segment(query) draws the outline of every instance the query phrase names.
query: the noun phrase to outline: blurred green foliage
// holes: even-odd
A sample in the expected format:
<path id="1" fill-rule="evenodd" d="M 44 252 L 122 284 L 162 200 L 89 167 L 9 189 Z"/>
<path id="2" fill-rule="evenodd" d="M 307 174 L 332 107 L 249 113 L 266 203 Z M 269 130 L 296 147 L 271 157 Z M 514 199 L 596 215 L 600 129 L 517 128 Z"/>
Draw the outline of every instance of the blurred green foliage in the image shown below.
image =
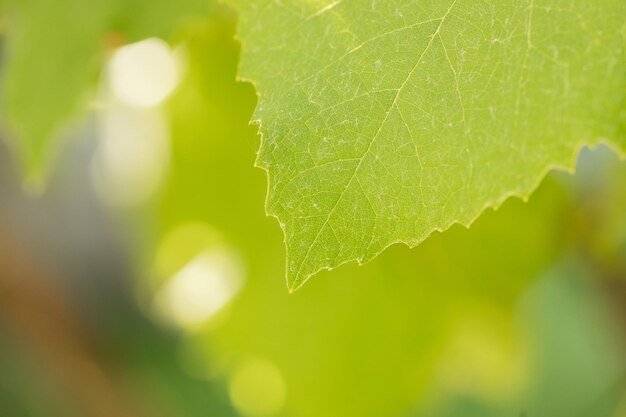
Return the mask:
<path id="1" fill-rule="evenodd" d="M 48 271 L 49 255 L 59 262 L 60 276 L 76 276 L 67 284 L 44 278 L 67 298 L 68 307 L 96 347 L 94 357 L 119 395 L 138 407 L 140 416 L 262 416 L 454 417 L 525 416 L 530 417 L 623 416 L 624 344 L 622 340 L 626 236 L 626 167 L 606 148 L 582 152 L 577 174 L 552 173 L 527 203 L 515 198 L 484 214 L 469 230 L 459 226 L 433 236 L 415 250 L 397 245 L 363 268 L 351 264 L 323 274 L 299 292 L 289 296 L 283 279 L 285 266 L 283 237 L 276 221 L 265 216 L 266 177 L 253 166 L 258 143 L 255 127 L 247 124 L 257 99 L 253 87 L 235 80 L 239 48 L 234 38 L 236 15 L 225 6 L 207 6 L 207 14 L 174 27 L 186 6 L 162 2 L 175 10 L 157 13 L 155 2 L 99 2 L 70 5 L 26 1 L 12 4 L 8 50 L 4 85 L 9 89 L 7 103 L 21 103 L 28 120 L 41 120 L 35 128 L 55 125 L 80 109 L 91 116 L 77 117 L 72 135 L 82 137 L 88 150 L 68 158 L 66 151 L 49 190 L 40 200 L 25 200 L 30 209 L 8 210 L 12 198 L 0 188 L 2 222 L 31 228 L 39 249 L 33 258 Z M 74 77 L 63 68 L 84 61 L 81 44 L 99 45 L 110 30 L 126 33 L 126 42 L 160 34 L 183 51 L 186 71 L 180 85 L 160 110 L 169 123 L 170 151 L 164 183 L 152 198 L 132 210 L 115 209 L 95 198 L 90 178 L 92 151 L 104 134 L 95 120 L 116 102 L 87 93 L 106 59 L 101 46 L 88 48 L 95 63 L 75 69 Z M 12 326 L 11 314 L 0 311 L 0 414 L 13 416 L 90 415 L 75 404 L 83 400 L 44 354 L 55 340 L 24 338 Z M 239 292 L 207 320 L 191 324 L 165 320 L 158 308 L 159 296 L 199 254 L 225 248 L 234 253 L 245 281 Z M 70 20 L 65 28 L 45 39 L 35 30 L 56 14 Z M 92 38 L 72 39 L 72 23 L 93 30 Z M 15 304 L 16 296 L 0 284 L 0 307 Z M 76 47 L 53 54 L 57 36 L 69 39 Z M 31 207 L 43 212 L 50 227 L 39 227 Z M 20 54 L 37 67 L 16 71 Z M 103 102 L 100 107 L 85 108 L 85 95 Z M 83 193 L 92 196 L 89 204 L 77 201 Z M 90 210 L 103 211 L 102 219 L 95 221 Z M 88 16 L 104 22 L 87 26 Z M 57 256 L 56 248 L 67 246 L 64 256 Z M 57 83 L 44 89 L 44 77 Z M 111 233 L 116 239 L 95 244 Z M 51 66 L 48 75 L 36 69 Z M 19 120 L 8 112 L 3 119 Z M 0 275 L 14 278 L 5 268 Z M 121 261 L 109 253 L 123 253 Z"/>
<path id="2" fill-rule="evenodd" d="M 6 36 L 4 50 L 3 117 L 14 139 L 13 144 L 22 160 L 23 172 L 29 181 L 45 182 L 51 170 L 50 163 L 58 153 L 59 138 L 71 128 L 70 121 L 77 121 L 94 99 L 96 82 L 109 52 L 120 45 L 150 37 L 171 38 L 178 27 L 188 18 L 207 15 L 213 1 L 207 0 L 103 0 L 86 2 L 81 0 L 6 0 L 3 5 Z"/>

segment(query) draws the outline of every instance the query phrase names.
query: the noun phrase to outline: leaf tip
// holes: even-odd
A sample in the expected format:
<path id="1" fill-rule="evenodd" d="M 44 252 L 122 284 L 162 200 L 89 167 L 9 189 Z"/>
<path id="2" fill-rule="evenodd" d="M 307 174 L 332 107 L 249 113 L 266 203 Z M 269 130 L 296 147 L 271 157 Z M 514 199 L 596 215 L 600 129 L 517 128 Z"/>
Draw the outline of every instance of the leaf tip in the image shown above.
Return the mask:
<path id="1" fill-rule="evenodd" d="M 288 292 L 289 294 L 293 294 L 303 287 L 306 282 L 311 277 L 309 276 L 304 278 L 300 278 L 296 277 L 295 279 L 290 279 L 289 274 L 287 277 L 287 286 Z"/>

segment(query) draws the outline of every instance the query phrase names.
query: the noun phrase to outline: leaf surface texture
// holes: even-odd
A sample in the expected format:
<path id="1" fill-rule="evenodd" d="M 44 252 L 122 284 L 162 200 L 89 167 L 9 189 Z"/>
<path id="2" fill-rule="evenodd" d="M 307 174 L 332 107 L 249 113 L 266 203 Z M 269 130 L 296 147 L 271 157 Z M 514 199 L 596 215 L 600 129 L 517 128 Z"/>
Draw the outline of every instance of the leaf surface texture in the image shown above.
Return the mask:
<path id="1" fill-rule="evenodd" d="M 581 145 L 606 141 L 621 150 L 624 145 L 623 115 L 626 80 L 625 39 L 626 3 L 621 0 L 507 0 L 503 1 L 433 0 L 253 1 L 233 0 L 241 15 L 239 34 L 243 49 L 240 76 L 255 83 L 260 98 L 255 115 L 263 139 L 257 163 L 269 173 L 267 212 L 277 217 L 284 231 L 288 254 L 287 276 L 290 289 L 298 288 L 315 273 L 350 261 L 367 262 L 393 243 L 402 242 L 414 247 L 435 231 L 443 231 L 455 223 L 469 225 L 485 208 L 496 207 L 512 195 L 527 197 L 552 167 L 572 168 Z"/>

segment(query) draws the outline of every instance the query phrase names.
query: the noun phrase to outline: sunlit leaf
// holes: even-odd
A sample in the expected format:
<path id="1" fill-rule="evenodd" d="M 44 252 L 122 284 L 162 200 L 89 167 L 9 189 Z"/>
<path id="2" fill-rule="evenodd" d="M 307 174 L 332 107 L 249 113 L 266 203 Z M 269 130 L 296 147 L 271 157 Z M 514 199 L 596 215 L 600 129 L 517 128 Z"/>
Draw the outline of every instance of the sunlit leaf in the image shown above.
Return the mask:
<path id="1" fill-rule="evenodd" d="M 621 0 L 450 1 L 269 0 L 252 2 L 233 0 L 241 12 L 239 35 L 243 48 L 240 76 L 255 83 L 260 99 L 254 120 L 258 121 L 263 139 L 257 163 L 270 175 L 267 213 L 277 217 L 285 233 L 288 254 L 287 275 L 290 289 L 299 288 L 312 274 L 352 261 L 367 262 L 396 241 L 416 246 L 434 231 L 448 229 L 454 222 L 468 225 L 487 207 L 495 207 L 511 195 L 527 197 L 551 167 L 572 167 L 581 145 L 606 140 L 622 150 L 625 138 L 619 124 L 626 88 L 625 32 L 626 4 Z"/>
<path id="2" fill-rule="evenodd" d="M 238 249 L 246 279 L 242 291 L 202 328 L 191 327 L 190 350 L 205 359 L 191 362 L 197 374 L 225 378 L 237 393 L 239 368 L 257 360 L 271 363 L 286 385 L 284 415 L 303 417 L 332 415 L 369 417 L 404 415 L 427 397 L 436 380 L 452 374 L 455 380 L 448 382 L 499 398 L 516 391 L 521 381 L 520 346 L 514 325 L 516 300 L 534 278 L 552 262 L 559 247 L 551 237 L 559 229 L 567 201 L 563 196 L 563 186 L 551 179 L 527 205 L 519 201 L 510 201 L 497 212 L 482 217 L 470 231 L 457 227 L 444 235 L 437 235 L 418 248 L 395 247 L 365 267 L 347 267 L 321 277 L 303 291 L 289 296 L 280 277 L 284 274 L 284 247 L 279 227 L 262 211 L 266 184 L 263 172 L 252 166 L 258 139 L 247 123 L 256 98 L 250 85 L 235 83 L 238 48 L 232 38 L 234 23 L 228 12 L 215 23 L 190 27 L 185 35 L 189 66 L 184 81 L 167 105 L 172 127 L 172 156 L 170 176 L 151 214 L 140 217 L 158 220 L 158 236 L 166 238 L 173 257 L 185 256 L 192 262 L 204 239 L 191 237 L 179 240 L 179 248 L 173 248 L 168 237 L 182 228 L 202 224 L 220 234 L 223 242 Z M 167 282 L 176 278 L 176 274 L 159 277 Z M 149 244 L 158 241 L 150 234 Z"/>

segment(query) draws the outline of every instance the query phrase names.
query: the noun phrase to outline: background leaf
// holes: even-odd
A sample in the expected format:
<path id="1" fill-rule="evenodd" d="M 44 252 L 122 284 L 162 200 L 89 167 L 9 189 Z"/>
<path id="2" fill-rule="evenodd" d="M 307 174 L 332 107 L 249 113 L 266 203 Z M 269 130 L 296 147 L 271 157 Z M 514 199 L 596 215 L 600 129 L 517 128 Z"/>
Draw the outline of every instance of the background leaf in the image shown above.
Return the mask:
<path id="1" fill-rule="evenodd" d="M 68 123 L 84 113 L 87 105 L 95 101 L 96 82 L 109 52 L 127 42 L 133 42 L 150 37 L 171 38 L 176 27 L 191 16 L 207 16 L 212 0 L 151 1 L 145 0 L 96 0 L 87 2 L 79 0 L 7 0 L 5 7 L 5 21 L 9 29 L 5 49 L 6 64 L 3 78 L 3 115 L 16 150 L 20 155 L 26 179 L 40 184 L 50 172 L 50 155 L 57 155 L 60 139 L 70 131 Z"/>

